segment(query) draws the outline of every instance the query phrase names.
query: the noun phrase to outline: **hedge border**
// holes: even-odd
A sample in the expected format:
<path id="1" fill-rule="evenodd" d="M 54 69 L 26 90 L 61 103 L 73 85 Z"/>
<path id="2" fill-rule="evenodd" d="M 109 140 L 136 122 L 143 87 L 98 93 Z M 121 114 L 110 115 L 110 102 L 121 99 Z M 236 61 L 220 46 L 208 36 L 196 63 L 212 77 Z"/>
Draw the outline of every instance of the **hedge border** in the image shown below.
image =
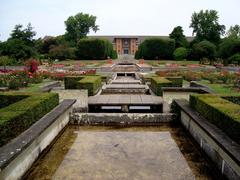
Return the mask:
<path id="1" fill-rule="evenodd" d="M 0 96 L 2 96 L 6 95 L 6 97 L 12 97 L 10 98 L 16 97 L 17 101 L 5 107 L 0 109 L 0 146 L 4 145 L 12 139 L 14 138 L 27 129 L 33 124 L 46 114 L 51 111 L 54 107 L 58 105 L 59 101 L 59 97 L 57 93 L 1 93 Z M 26 98 L 20 99 L 18 98 L 23 96 Z"/>
<path id="2" fill-rule="evenodd" d="M 150 86 L 152 91 L 158 96 L 162 96 L 163 93 L 162 88 L 163 87 L 172 87 L 172 82 L 169 80 L 165 78 L 161 77 L 151 77 L 151 86 Z"/>
<path id="3" fill-rule="evenodd" d="M 203 95 L 194 94 L 190 95 L 190 106 L 196 110 L 198 112 L 205 118 L 210 122 L 215 125 L 228 135 L 231 138 L 238 143 L 240 143 L 240 105 L 234 103 L 226 99 L 222 98 L 218 95 Z"/>
<path id="4" fill-rule="evenodd" d="M 87 89 L 88 91 L 88 95 L 90 95 L 91 96 L 96 94 L 100 88 L 102 84 L 102 76 L 98 75 L 88 75 L 84 76 L 66 76 L 64 79 L 65 89 Z"/>

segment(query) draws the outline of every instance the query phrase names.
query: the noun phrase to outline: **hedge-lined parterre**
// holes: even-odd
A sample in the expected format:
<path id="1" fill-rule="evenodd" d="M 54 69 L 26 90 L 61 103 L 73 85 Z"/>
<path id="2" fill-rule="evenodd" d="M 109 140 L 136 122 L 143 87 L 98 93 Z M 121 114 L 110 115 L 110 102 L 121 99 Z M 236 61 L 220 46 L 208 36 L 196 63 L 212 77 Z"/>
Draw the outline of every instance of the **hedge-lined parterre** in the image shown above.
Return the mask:
<path id="1" fill-rule="evenodd" d="M 27 129 L 34 123 L 46 114 L 51 111 L 54 107 L 58 105 L 59 101 L 59 96 L 55 93 L 1 93 L 0 96 L 2 100 L 6 96 L 5 106 L 2 106 L 3 108 L 0 109 L 0 146 L 4 145 L 9 141 L 14 138 Z M 1 104 L 2 105 L 2 101 Z"/>
<path id="2" fill-rule="evenodd" d="M 238 143 L 240 143 L 240 105 L 239 105 L 227 100 L 229 98 L 223 97 L 227 99 L 222 98 L 218 95 L 212 95 L 206 94 L 202 95 L 192 94 L 194 95 L 190 95 L 190 106 L 196 110 L 197 111 L 210 122 L 215 125 L 228 135 L 228 136 L 234 140 Z"/>

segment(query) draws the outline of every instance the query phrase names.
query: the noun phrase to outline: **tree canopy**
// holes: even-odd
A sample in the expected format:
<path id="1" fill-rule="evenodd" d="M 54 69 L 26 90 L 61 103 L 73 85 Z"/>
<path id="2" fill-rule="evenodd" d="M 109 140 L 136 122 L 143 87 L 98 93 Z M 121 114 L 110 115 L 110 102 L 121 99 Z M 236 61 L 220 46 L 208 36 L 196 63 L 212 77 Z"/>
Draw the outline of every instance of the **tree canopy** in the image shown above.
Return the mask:
<path id="1" fill-rule="evenodd" d="M 183 35 L 183 30 L 181 26 L 176 26 L 178 27 L 175 27 L 171 33 L 169 35 L 170 38 L 175 40 L 175 46 L 176 48 L 181 47 L 187 47 L 188 45 L 188 43 L 184 34 Z"/>
<path id="2" fill-rule="evenodd" d="M 34 45 L 34 41 L 33 37 L 37 34 L 35 33 L 37 32 L 33 31 L 33 28 L 30 23 L 29 23 L 25 29 L 23 29 L 23 25 L 19 25 L 21 24 L 15 26 L 8 40 L 2 43 L 1 48 L 2 49 L 1 52 L 2 55 L 6 55 L 13 58 L 17 60 L 23 60 L 31 57 L 35 55 L 36 53 L 36 51 Z"/>
<path id="3" fill-rule="evenodd" d="M 214 10 L 208 10 L 204 11 L 202 10 L 198 13 L 194 12 L 191 18 L 191 22 L 190 27 L 193 28 L 193 35 L 196 35 L 196 38 L 198 41 L 207 40 L 211 42 L 216 44 L 217 43 L 220 41 L 221 37 L 225 32 L 225 27 L 224 25 L 220 25 L 218 21 L 219 19 L 218 12 Z"/>
<path id="4" fill-rule="evenodd" d="M 91 29 L 92 30 L 95 32 L 100 29 L 98 25 L 96 25 L 96 16 L 91 15 L 82 13 L 79 13 L 74 16 L 70 16 L 65 22 L 66 28 L 66 38 L 70 41 L 74 42 L 75 44 L 81 39 L 87 36 Z"/>
<path id="5" fill-rule="evenodd" d="M 231 38 L 240 38 L 240 26 L 238 25 L 233 25 L 235 26 L 231 26 L 227 33 L 227 36 Z"/>

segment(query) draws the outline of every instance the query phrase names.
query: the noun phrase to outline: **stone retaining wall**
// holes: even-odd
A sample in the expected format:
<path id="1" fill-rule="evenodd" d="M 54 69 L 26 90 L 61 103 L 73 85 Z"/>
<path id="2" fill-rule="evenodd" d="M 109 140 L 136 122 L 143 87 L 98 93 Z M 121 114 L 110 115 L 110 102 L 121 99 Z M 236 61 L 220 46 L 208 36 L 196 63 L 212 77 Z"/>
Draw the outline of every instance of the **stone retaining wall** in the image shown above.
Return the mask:
<path id="1" fill-rule="evenodd" d="M 71 115 L 70 120 L 70 124 L 85 125 L 155 125 L 163 123 L 168 123 L 174 120 L 173 115 L 174 117 L 174 115 L 170 113 L 144 113 L 141 114 L 137 113 L 75 113 Z"/>
<path id="2" fill-rule="evenodd" d="M 224 177 L 234 180 L 240 179 L 240 145 L 236 143 L 232 140 L 224 133 L 218 128 L 207 121 L 200 115 L 194 110 L 190 107 L 188 102 L 184 100 L 175 100 L 176 105 L 180 112 L 180 120 L 182 124 L 189 132 L 199 145 L 202 150 L 206 153 L 215 164 Z"/>
<path id="3" fill-rule="evenodd" d="M 9 143 L 4 146 L 0 148 L 0 179 L 8 180 L 12 180 L 19 179 L 24 175 L 38 157 L 43 150 L 48 146 L 69 122 L 69 115 L 72 106 L 75 102 L 75 100 L 64 100 L 55 108 L 38 121 L 27 130 L 20 135 Z"/>

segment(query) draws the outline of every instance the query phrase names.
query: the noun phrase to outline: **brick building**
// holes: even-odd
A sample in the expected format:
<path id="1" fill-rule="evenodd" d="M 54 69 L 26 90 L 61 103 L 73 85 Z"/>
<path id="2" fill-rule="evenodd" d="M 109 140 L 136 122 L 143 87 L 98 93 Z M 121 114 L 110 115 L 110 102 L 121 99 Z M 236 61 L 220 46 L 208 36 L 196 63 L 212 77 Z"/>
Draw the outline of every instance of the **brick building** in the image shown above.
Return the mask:
<path id="1" fill-rule="evenodd" d="M 121 36 L 118 35 L 114 36 L 89 36 L 87 37 L 101 39 L 106 39 L 110 41 L 113 45 L 114 49 L 119 54 L 129 54 L 134 55 L 135 53 L 138 49 L 138 47 L 145 39 L 150 38 L 158 38 L 167 39 L 170 37 L 166 36 Z M 190 42 L 192 39 L 192 37 L 187 37 L 187 38 Z"/>

